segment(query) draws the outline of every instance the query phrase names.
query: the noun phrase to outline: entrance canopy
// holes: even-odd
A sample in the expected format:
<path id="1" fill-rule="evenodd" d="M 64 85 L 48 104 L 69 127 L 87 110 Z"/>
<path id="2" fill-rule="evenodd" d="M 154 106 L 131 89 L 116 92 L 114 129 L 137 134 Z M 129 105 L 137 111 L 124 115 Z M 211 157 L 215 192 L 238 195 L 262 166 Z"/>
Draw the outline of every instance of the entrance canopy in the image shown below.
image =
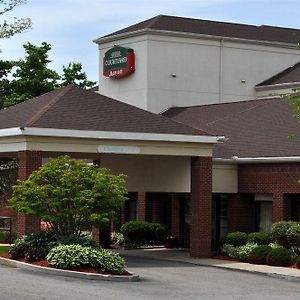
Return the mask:
<path id="1" fill-rule="evenodd" d="M 0 156 L 9 156 L 16 157 L 19 151 L 41 151 L 44 158 L 57 156 L 61 154 L 68 154 L 74 157 L 101 160 L 101 166 L 107 167 L 116 172 L 122 172 L 130 175 L 128 181 L 131 189 L 138 189 L 154 191 L 171 191 L 171 189 L 180 190 L 185 192 L 190 190 L 190 156 L 200 156 L 211 157 L 213 145 L 222 141 L 222 137 L 213 136 L 204 132 L 182 124 L 163 116 L 154 114 L 90 91 L 84 90 L 74 85 L 65 87 L 32 99 L 25 102 L 0 111 Z M 164 177 L 166 181 L 158 179 L 160 176 Z"/>

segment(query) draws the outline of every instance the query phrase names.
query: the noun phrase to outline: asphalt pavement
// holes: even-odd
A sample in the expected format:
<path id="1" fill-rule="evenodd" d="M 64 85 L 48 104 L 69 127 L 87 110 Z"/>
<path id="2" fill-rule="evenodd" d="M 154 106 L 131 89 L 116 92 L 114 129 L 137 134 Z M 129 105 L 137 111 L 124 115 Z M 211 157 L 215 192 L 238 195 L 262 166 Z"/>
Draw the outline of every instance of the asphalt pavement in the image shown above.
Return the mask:
<path id="1" fill-rule="evenodd" d="M 270 299 L 274 300 L 279 299 L 300 300 L 300 283 L 296 282 L 254 274 L 242 273 L 233 271 L 195 265 L 184 263 L 132 257 L 127 257 L 127 269 L 141 276 L 141 281 L 125 283 L 119 282 L 93 281 L 60 277 L 40 274 L 12 268 L 0 266 L 0 300 L 12 300 L 16 299 L 29 300 L 43 299 L 81 300 L 99 299 L 145 300 L 152 299 L 156 300 L 195 299 L 261 299 L 265 300 Z"/>

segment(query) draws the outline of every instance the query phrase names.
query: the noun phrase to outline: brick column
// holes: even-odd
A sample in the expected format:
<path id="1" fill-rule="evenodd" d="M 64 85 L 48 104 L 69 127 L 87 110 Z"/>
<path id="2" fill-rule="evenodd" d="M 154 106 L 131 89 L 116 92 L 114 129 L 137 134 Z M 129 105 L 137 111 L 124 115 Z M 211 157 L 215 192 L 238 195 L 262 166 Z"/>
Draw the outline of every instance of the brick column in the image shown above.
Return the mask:
<path id="1" fill-rule="evenodd" d="M 290 220 L 291 214 L 291 206 L 290 199 L 288 199 L 287 195 L 279 192 L 280 193 L 274 193 L 273 196 L 273 222 L 281 221 L 286 220 Z"/>
<path id="2" fill-rule="evenodd" d="M 183 242 L 180 227 L 180 198 L 179 194 L 173 193 L 172 192 L 171 199 L 171 231 L 173 236 L 177 238 L 177 245 L 178 247 L 182 247 Z"/>
<path id="3" fill-rule="evenodd" d="M 137 195 L 137 220 L 140 221 L 145 221 L 146 219 L 146 192 L 138 192 Z"/>
<path id="4" fill-rule="evenodd" d="M 42 166 L 42 151 L 18 151 L 18 180 L 27 180 L 31 173 L 37 169 Z M 38 217 L 34 215 L 26 215 L 22 213 L 17 213 L 17 220 L 16 224 L 17 234 L 18 238 L 31 233 L 36 233 L 40 231 L 40 221 Z"/>
<path id="5" fill-rule="evenodd" d="M 190 238 L 190 255 L 193 257 L 211 257 L 212 213 L 212 157 L 191 157 L 191 215 Z"/>

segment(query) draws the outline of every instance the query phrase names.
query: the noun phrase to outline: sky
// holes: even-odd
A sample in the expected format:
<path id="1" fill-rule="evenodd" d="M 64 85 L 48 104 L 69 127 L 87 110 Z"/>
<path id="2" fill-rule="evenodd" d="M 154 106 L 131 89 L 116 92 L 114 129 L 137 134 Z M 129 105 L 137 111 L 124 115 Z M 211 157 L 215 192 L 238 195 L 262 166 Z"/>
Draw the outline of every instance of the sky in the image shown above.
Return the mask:
<path id="1" fill-rule="evenodd" d="M 50 53 L 51 67 L 61 73 L 62 67 L 70 62 L 81 62 L 90 80 L 98 81 L 98 49 L 93 40 L 120 29 L 161 14 L 220 21 L 258 25 L 262 24 L 300 29 L 300 0 L 159 0 L 47 0 L 27 0 L 27 3 L 14 8 L 11 12 L 0 15 L 0 23 L 5 19 L 9 20 L 14 17 L 30 17 L 34 28 L 24 33 L 16 35 L 9 39 L 1 39 L 0 44 L 0 59 L 9 60 L 23 58 L 25 53 L 22 45 L 28 42 L 37 45 L 44 41 L 53 45 Z"/>

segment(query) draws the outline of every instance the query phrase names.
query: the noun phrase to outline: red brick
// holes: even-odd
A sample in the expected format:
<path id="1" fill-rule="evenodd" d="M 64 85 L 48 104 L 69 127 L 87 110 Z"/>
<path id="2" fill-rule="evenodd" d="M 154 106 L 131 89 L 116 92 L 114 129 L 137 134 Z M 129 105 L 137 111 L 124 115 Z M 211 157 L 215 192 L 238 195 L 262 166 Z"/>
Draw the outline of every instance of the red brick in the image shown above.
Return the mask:
<path id="1" fill-rule="evenodd" d="M 137 195 L 137 220 L 140 221 L 146 221 L 146 196 L 147 196 L 145 192 L 138 192 Z"/>
<path id="2" fill-rule="evenodd" d="M 30 176 L 32 172 L 38 169 L 42 164 L 42 151 L 18 151 L 18 162 L 19 166 L 18 171 L 18 180 L 26 180 Z M 17 220 L 16 224 L 17 234 L 18 238 L 31 233 L 36 233 L 40 231 L 40 221 L 38 217 L 33 215 L 26 215 L 22 213 L 17 213 Z"/>
<path id="3" fill-rule="evenodd" d="M 212 210 L 212 157 L 191 157 L 191 215 L 190 238 L 190 255 L 194 257 L 210 257 L 211 253 Z"/>

